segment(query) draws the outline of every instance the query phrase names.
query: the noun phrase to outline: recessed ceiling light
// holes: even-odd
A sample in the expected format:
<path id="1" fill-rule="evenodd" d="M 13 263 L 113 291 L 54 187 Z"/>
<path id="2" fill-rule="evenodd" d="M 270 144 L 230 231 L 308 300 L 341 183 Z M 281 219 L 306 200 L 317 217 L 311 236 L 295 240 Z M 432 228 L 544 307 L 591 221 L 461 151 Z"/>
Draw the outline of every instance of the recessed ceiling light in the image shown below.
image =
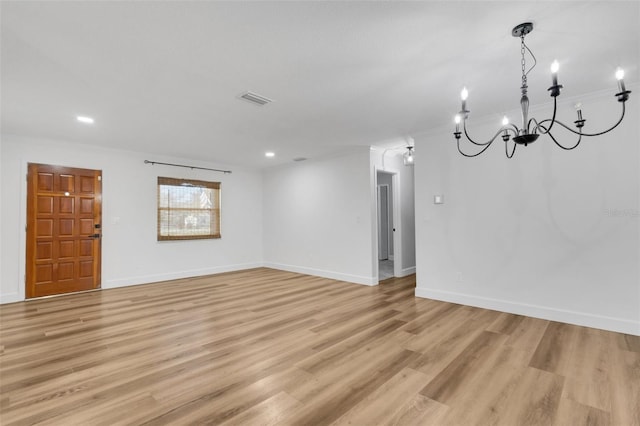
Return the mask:
<path id="1" fill-rule="evenodd" d="M 265 155 L 266 157 L 271 158 L 275 156 L 275 153 L 273 152 L 266 152 Z"/>
<path id="2" fill-rule="evenodd" d="M 77 116 L 76 118 L 78 122 L 79 122 L 87 124 L 92 124 L 94 123 L 94 119 L 90 117 L 82 116 Z"/>

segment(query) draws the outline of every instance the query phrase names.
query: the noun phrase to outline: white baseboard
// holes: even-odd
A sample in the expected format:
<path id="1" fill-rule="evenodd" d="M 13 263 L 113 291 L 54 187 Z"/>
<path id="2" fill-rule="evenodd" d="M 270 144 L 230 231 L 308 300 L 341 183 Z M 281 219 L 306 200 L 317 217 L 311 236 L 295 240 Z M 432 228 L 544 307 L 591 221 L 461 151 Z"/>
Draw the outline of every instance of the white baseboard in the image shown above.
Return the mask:
<path id="1" fill-rule="evenodd" d="M 13 303 L 25 300 L 24 295 L 22 298 L 17 292 L 15 293 L 0 294 L 0 304 Z"/>
<path id="2" fill-rule="evenodd" d="M 398 274 L 397 277 L 404 277 L 416 273 L 416 266 L 402 269 L 399 276 Z"/>
<path id="3" fill-rule="evenodd" d="M 640 336 L 640 321 L 635 321 L 566 310 L 562 310 L 548 307 L 528 304 L 459 293 L 451 292 L 420 287 L 416 287 L 415 293 L 416 297 L 426 298 L 471 306 L 548 320 L 601 329 Z"/>
<path id="4" fill-rule="evenodd" d="M 146 284 L 163 281 L 202 276 L 243 270 L 257 268 L 265 266 L 261 262 L 230 265 L 193 270 L 189 270 L 163 274 L 158 274 L 103 281 L 100 289 L 107 289 Z M 19 302 L 25 300 L 25 297 L 21 296 L 17 293 L 0 294 L 0 304 Z"/>
<path id="5" fill-rule="evenodd" d="M 370 286 L 374 286 L 378 284 L 378 280 L 373 277 L 361 276 L 330 271 L 306 267 L 269 262 L 265 262 L 263 266 L 270 268 L 309 275 L 317 276 L 321 277 L 358 284 Z"/>
<path id="6" fill-rule="evenodd" d="M 134 285 L 146 284 L 156 282 L 195 277 L 223 273 L 256 268 L 264 266 L 262 262 L 255 263 L 226 265 L 215 267 L 192 270 L 188 270 L 163 274 L 158 274 L 103 281 L 102 285 L 102 289 L 116 288 Z"/>
<path id="7" fill-rule="evenodd" d="M 255 262 L 255 263 L 228 265 L 192 270 L 188 270 L 162 274 L 157 274 L 123 278 L 103 281 L 101 288 L 106 289 L 116 288 L 179 279 L 201 276 L 265 267 L 316 276 L 370 286 L 379 284 L 373 277 L 368 277 L 346 274 L 310 268 L 274 263 Z M 10 303 L 22 301 L 26 300 L 17 293 L 9 293 L 0 295 L 0 304 Z"/>

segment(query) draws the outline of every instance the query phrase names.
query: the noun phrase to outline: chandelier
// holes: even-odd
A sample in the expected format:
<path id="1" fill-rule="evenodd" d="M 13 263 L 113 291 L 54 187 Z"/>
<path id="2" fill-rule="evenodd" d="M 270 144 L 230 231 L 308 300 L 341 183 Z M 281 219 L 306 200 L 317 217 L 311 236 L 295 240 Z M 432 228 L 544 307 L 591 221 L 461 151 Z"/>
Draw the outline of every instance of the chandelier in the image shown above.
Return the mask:
<path id="1" fill-rule="evenodd" d="M 589 137 L 602 135 L 614 129 L 622 122 L 625 112 L 625 103 L 629 98 L 630 91 L 625 89 L 623 78 L 625 73 L 619 67 L 615 74 L 618 84 L 618 91 L 615 95 L 622 106 L 622 111 L 619 119 L 613 126 L 606 130 L 593 133 L 586 133 L 582 130 L 586 121 L 583 117 L 580 104 L 576 104 L 577 118 L 574 122 L 575 130 L 556 119 L 557 103 L 557 98 L 563 86 L 558 83 L 558 73 L 559 65 L 556 60 L 551 64 L 552 80 L 552 85 L 548 90 L 553 100 L 553 112 L 552 117 L 539 121 L 528 116 L 529 104 L 527 93 L 527 75 L 536 65 L 536 58 L 525 43 L 525 36 L 533 30 L 533 23 L 527 22 L 513 27 L 512 36 L 521 38 L 521 54 L 522 76 L 521 97 L 520 101 L 522 117 L 522 127 L 511 124 L 506 116 L 502 119 L 502 126 L 488 142 L 476 142 L 468 134 L 466 123 L 470 112 L 466 104 L 468 93 L 466 87 L 461 91 L 462 106 L 461 110 L 455 117 L 455 130 L 454 135 L 457 142 L 458 151 L 465 157 L 475 157 L 483 153 L 500 135 L 505 143 L 505 153 L 508 158 L 512 158 L 518 145 L 527 145 L 537 140 L 540 135 L 548 135 L 556 145 L 565 150 L 572 150 L 580 144 L 583 136 Z M 560 126 L 579 137 L 574 144 L 569 146 L 561 144 L 551 132 L 554 125 Z M 482 147 L 479 152 L 472 154 L 464 153 L 459 146 L 462 132 L 471 144 Z M 534 62 L 530 68 L 526 70 L 525 55 L 526 51 L 530 54 Z M 509 150 L 509 141 L 512 137 L 513 141 L 513 148 Z M 462 131 L 459 129 L 462 122 Z"/>

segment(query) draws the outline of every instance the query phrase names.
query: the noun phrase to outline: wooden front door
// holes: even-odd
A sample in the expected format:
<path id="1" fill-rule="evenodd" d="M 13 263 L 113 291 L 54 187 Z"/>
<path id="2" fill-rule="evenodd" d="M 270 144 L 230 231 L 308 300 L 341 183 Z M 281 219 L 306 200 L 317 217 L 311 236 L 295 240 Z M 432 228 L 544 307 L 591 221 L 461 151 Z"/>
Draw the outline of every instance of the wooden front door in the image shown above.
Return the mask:
<path id="1" fill-rule="evenodd" d="M 37 164 L 28 164 L 27 217 L 26 297 L 31 298 L 101 288 L 101 171 Z"/>

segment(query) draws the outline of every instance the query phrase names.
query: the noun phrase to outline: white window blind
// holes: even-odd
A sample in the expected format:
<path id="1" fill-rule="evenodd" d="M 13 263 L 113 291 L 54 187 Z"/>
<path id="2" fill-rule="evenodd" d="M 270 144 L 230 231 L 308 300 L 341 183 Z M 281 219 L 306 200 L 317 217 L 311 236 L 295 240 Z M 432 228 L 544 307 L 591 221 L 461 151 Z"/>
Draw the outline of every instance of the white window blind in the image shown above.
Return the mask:
<path id="1" fill-rule="evenodd" d="M 157 240 L 176 240 L 220 238 L 220 183 L 195 180 L 158 177 L 157 193 L 158 213 Z"/>

